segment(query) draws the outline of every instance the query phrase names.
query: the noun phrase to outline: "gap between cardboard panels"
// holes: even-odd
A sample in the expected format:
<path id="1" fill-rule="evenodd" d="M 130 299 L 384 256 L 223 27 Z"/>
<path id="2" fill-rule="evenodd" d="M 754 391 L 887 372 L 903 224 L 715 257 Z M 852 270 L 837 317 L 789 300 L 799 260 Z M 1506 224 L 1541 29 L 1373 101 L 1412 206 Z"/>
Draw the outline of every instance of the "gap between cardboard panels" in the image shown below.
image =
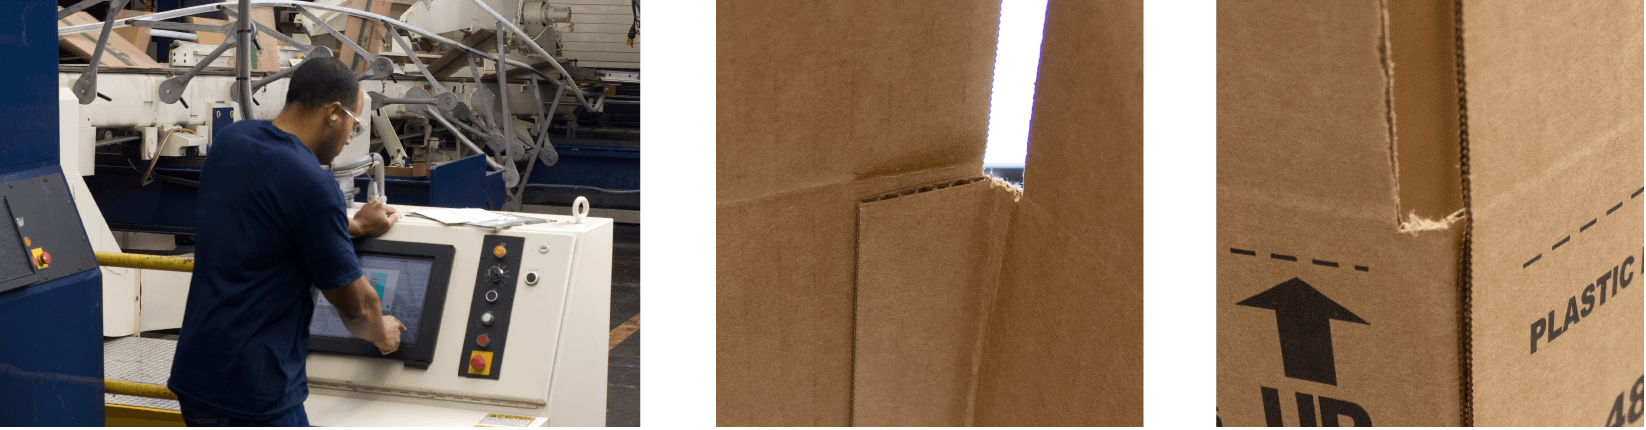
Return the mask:
<path id="1" fill-rule="evenodd" d="M 1021 199 L 1023 190 L 1020 186 L 1011 183 L 994 177 L 976 177 L 972 178 L 950 181 L 910 188 L 893 192 L 884 193 L 862 199 L 859 203 L 870 203 L 950 188 L 966 185 L 987 180 L 994 187 L 1002 188 L 1011 193 L 1014 202 Z"/>

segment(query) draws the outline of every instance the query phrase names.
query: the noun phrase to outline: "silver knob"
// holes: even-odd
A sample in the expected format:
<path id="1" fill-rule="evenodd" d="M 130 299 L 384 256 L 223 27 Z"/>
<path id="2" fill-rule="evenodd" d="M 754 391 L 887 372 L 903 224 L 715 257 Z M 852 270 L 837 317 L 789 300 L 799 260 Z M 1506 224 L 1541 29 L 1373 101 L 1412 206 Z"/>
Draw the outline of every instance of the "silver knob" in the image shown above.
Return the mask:
<path id="1" fill-rule="evenodd" d="M 494 316 L 492 312 L 489 311 L 484 313 L 481 317 L 481 321 L 483 325 L 490 326 L 494 321 Z"/>

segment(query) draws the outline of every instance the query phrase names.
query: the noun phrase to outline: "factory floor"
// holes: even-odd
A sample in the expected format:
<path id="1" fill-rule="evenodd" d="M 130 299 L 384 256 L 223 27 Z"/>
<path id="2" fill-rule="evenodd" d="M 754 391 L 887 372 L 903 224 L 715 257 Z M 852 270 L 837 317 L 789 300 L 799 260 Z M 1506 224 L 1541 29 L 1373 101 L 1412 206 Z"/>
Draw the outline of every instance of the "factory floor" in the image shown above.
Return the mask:
<path id="1" fill-rule="evenodd" d="M 610 313 L 611 345 L 609 353 L 606 426 L 638 427 L 640 423 L 640 334 L 638 330 L 640 307 L 640 226 L 632 224 L 618 224 L 614 230 L 613 258 Z M 173 331 L 144 333 L 144 337 L 152 337 L 173 340 L 177 339 Z"/>
<path id="2" fill-rule="evenodd" d="M 614 232 L 610 322 L 613 344 L 609 352 L 606 426 L 640 426 L 640 334 L 638 330 L 640 307 L 640 229 L 638 225 L 618 224 Z"/>

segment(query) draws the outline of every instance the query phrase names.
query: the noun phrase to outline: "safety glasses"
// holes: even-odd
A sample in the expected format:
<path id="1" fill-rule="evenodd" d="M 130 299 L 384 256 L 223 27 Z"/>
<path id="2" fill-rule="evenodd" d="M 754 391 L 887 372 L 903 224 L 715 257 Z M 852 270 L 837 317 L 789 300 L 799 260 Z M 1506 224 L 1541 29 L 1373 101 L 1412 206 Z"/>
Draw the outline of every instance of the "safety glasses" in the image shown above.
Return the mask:
<path id="1" fill-rule="evenodd" d="M 349 136 L 349 139 L 352 140 L 362 134 L 366 130 L 360 117 L 354 114 L 346 109 L 342 109 L 345 113 L 355 120 Z"/>

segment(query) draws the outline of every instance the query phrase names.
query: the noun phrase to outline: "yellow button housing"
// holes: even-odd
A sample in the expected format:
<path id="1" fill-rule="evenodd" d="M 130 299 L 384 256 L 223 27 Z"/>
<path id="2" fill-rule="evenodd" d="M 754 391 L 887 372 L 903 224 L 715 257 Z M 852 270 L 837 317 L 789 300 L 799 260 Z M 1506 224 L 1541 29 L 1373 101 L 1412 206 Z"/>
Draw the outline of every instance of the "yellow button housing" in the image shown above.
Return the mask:
<path id="1" fill-rule="evenodd" d="M 467 368 L 467 373 L 475 375 L 489 375 L 493 363 L 492 356 L 492 352 L 486 351 L 471 351 L 470 364 Z M 474 366 L 476 357 L 480 357 L 484 366 L 478 367 Z"/>

